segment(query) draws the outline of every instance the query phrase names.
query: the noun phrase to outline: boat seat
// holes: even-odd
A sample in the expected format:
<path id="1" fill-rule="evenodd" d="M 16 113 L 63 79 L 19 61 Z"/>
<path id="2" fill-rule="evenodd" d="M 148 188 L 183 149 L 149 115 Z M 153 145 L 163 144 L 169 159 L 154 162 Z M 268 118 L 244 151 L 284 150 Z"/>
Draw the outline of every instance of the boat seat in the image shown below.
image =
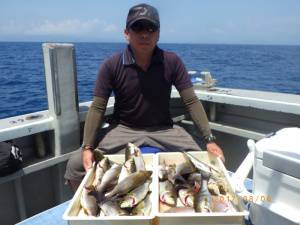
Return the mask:
<path id="1" fill-rule="evenodd" d="M 157 153 L 162 151 L 158 148 L 150 146 L 141 146 L 140 148 L 142 153 Z"/>

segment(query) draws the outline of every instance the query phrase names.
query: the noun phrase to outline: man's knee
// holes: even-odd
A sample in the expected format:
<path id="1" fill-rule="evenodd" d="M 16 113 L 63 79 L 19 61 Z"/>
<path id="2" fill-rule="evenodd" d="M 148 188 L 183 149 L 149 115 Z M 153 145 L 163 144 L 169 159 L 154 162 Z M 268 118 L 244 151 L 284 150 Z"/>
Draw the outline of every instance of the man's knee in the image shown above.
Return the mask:
<path id="1" fill-rule="evenodd" d="M 76 190 L 81 182 L 86 173 L 83 167 L 82 162 L 81 152 L 79 151 L 72 155 L 68 161 L 64 177 L 73 190 Z"/>
<path id="2" fill-rule="evenodd" d="M 73 192 L 77 192 L 76 191 L 78 188 L 81 182 L 82 181 L 74 180 L 68 180 L 70 179 L 66 180 L 66 184 L 70 186 Z"/>

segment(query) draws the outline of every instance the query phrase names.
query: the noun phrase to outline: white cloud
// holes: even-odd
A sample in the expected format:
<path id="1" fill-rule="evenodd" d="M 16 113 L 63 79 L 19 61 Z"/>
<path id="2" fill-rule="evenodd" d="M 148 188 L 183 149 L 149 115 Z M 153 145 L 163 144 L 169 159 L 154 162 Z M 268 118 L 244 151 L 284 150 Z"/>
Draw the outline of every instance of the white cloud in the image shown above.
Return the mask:
<path id="1" fill-rule="evenodd" d="M 111 25 L 105 25 L 104 29 L 102 29 L 106 32 L 117 32 L 118 30 L 117 26 L 113 24 L 109 24 Z"/>
<path id="2" fill-rule="evenodd" d="M 14 20 L 10 20 L 9 22 L 2 24 L 0 24 L 0 33 L 3 34 L 14 34 L 23 33 L 24 29 L 20 24 L 15 22 Z"/>
<path id="3" fill-rule="evenodd" d="M 0 33 L 8 35 L 6 34 L 39 35 L 82 35 L 94 33 L 98 34 L 100 33 L 112 33 L 119 32 L 117 26 L 113 24 L 110 24 L 104 21 L 97 19 L 88 20 L 84 21 L 76 19 L 68 19 L 60 21 L 53 21 L 47 20 L 40 22 L 33 23 L 25 25 L 25 24 L 21 25 L 15 21 L 11 21 L 5 24 L 0 24 Z"/>

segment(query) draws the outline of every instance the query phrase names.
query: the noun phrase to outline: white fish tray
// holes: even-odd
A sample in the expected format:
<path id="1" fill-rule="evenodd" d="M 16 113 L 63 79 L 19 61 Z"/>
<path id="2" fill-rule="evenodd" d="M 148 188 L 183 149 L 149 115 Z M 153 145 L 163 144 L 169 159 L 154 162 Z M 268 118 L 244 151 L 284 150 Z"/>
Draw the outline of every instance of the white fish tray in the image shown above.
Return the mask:
<path id="1" fill-rule="evenodd" d="M 158 208 L 158 204 L 152 204 L 152 210 L 150 216 L 101 216 L 97 217 L 89 216 L 78 216 L 79 211 L 81 207 L 80 204 L 80 197 L 83 189 L 86 184 L 91 184 L 94 176 L 94 172 L 91 168 L 87 173 L 84 178 L 76 192 L 71 201 L 63 216 L 63 219 L 68 221 L 68 225 L 91 225 L 89 224 L 98 225 L 151 225 L 155 224 L 155 216 L 157 212 Z M 157 167 L 153 165 L 156 164 L 155 155 L 153 154 L 142 154 L 146 165 L 146 169 L 153 171 L 152 178 L 152 183 L 150 187 L 151 191 L 151 199 L 152 203 L 156 202 L 158 194 L 157 190 L 158 184 L 158 177 L 156 168 Z M 115 162 L 119 163 L 123 163 L 125 160 L 125 155 L 124 154 L 120 155 L 106 155 L 109 159 Z"/>
<path id="2" fill-rule="evenodd" d="M 223 224 L 230 225 L 244 224 L 244 216 L 249 214 L 244 208 L 243 205 L 238 197 L 234 197 L 236 203 L 238 207 L 238 212 L 231 213 L 227 212 L 221 213 L 222 212 L 204 213 L 189 212 L 181 213 L 163 213 L 159 211 L 159 206 L 158 209 L 157 217 L 159 225 L 194 225 L 198 224 L 205 225 L 213 225 L 211 224 L 219 225 Z M 229 187 L 230 192 L 233 194 L 233 189 L 230 183 L 229 179 L 229 175 L 221 160 L 213 156 L 205 151 L 201 152 L 188 152 L 202 161 L 208 163 L 212 164 L 218 168 L 224 173 L 227 182 Z M 157 164 L 162 164 L 164 160 L 168 164 L 176 164 L 184 161 L 183 153 L 175 152 L 171 153 L 157 153 Z M 156 197 L 156 201 L 159 202 L 159 193 Z"/>

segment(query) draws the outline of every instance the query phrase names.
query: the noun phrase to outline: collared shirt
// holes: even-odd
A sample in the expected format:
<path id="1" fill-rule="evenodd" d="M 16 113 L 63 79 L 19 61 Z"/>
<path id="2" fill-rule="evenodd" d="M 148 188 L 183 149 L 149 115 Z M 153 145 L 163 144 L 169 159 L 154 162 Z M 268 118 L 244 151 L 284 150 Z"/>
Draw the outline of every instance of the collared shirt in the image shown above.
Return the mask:
<path id="1" fill-rule="evenodd" d="M 138 66 L 135 61 L 134 56 L 129 45 L 123 52 L 115 55 L 110 58 L 103 63 L 99 71 L 94 91 L 94 95 L 107 100 L 113 91 L 115 97 L 114 118 L 117 122 L 125 125 L 131 127 L 141 128 L 162 125 L 171 125 L 172 123 L 169 109 L 171 89 L 172 85 L 176 87 L 178 91 L 192 87 L 192 84 L 183 63 L 175 53 L 164 51 L 156 46 L 148 70 L 145 71 Z"/>

